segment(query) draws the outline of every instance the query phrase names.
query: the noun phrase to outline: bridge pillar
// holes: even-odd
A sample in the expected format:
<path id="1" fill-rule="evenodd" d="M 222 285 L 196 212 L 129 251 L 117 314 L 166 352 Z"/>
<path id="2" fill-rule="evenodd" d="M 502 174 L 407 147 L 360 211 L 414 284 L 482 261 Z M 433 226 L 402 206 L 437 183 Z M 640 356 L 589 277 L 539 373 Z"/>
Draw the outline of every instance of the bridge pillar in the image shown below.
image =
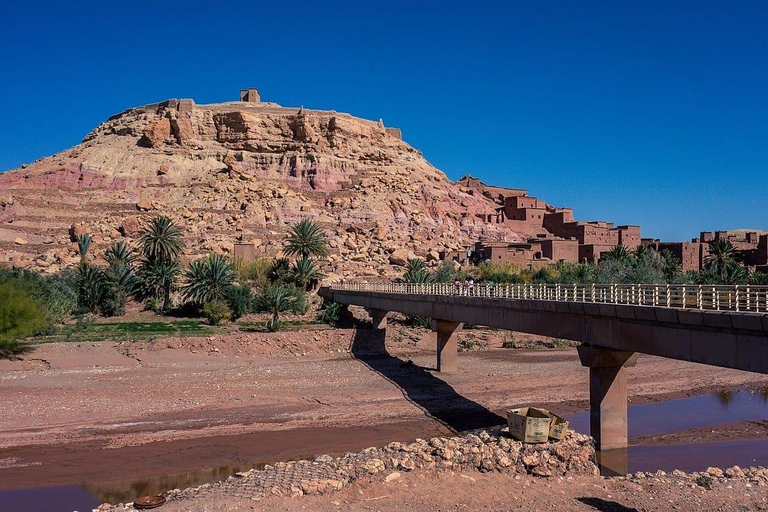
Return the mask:
<path id="1" fill-rule="evenodd" d="M 609 450 L 626 448 L 628 439 L 627 410 L 627 383 L 626 368 L 635 366 L 637 358 L 636 353 L 586 345 L 582 345 L 577 348 L 583 366 L 589 367 L 590 375 L 590 429 L 591 435 L 595 440 L 597 450 Z"/>
<path id="2" fill-rule="evenodd" d="M 387 317 L 388 311 L 375 309 L 367 309 L 368 313 L 371 317 L 372 321 L 372 329 L 377 330 L 386 330 L 387 326 Z"/>
<path id="3" fill-rule="evenodd" d="M 433 320 L 432 328 L 437 334 L 437 363 L 436 368 L 438 372 L 447 373 L 452 373 L 456 372 L 458 368 L 457 353 L 457 332 L 462 328 L 462 323 L 444 321 L 440 320 Z"/>

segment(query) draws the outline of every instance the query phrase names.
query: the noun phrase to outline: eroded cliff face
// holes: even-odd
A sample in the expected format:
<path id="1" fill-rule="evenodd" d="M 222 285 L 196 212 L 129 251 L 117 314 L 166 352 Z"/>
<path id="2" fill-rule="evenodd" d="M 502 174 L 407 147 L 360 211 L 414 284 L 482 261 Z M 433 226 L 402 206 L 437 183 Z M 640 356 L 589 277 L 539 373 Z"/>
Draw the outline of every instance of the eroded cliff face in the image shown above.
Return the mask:
<path id="1" fill-rule="evenodd" d="M 77 261 L 71 233 L 91 232 L 95 239 L 93 250 L 96 255 L 117 239 L 134 240 L 142 220 L 162 212 L 183 225 L 190 259 L 210 251 L 232 253 L 234 243 L 256 243 L 258 252 L 273 256 L 279 252 L 281 240 L 289 224 L 305 216 L 313 219 L 327 230 L 333 249 L 325 270 L 333 275 L 381 275 L 401 272 L 388 264 L 404 252 L 433 259 L 436 251 L 481 239 L 519 240 L 519 236 L 499 226 L 486 224 L 474 215 L 494 211 L 494 201 L 454 183 L 425 160 L 420 152 L 390 133 L 379 123 L 334 112 L 283 108 L 270 104 L 231 103 L 204 105 L 172 101 L 128 110 L 101 124 L 76 147 L 0 176 L 0 262 L 55 271 Z"/>

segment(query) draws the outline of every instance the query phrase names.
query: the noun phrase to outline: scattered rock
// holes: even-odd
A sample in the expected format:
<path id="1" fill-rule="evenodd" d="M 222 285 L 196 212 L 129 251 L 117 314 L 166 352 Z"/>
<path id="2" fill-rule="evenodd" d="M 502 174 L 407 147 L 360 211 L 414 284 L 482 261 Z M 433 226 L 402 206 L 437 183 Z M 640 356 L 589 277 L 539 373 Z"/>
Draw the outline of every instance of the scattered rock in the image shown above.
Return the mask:
<path id="1" fill-rule="evenodd" d="M 137 209 L 141 211 L 148 211 L 152 210 L 156 207 L 155 206 L 152 200 L 147 198 L 141 198 L 136 204 Z"/>

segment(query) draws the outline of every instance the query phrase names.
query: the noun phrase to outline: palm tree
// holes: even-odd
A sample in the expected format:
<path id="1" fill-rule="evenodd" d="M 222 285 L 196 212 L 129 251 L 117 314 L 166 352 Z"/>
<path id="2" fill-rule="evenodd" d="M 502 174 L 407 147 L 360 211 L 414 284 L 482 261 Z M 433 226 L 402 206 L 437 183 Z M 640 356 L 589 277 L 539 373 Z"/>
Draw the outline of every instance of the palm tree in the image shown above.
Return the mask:
<path id="1" fill-rule="evenodd" d="M 416 258 L 410 258 L 406 265 L 406 271 L 403 276 L 403 281 L 410 283 L 429 283 L 434 282 L 434 276 L 427 270 L 425 262 L 423 260 Z"/>
<path id="2" fill-rule="evenodd" d="M 284 253 L 289 256 L 294 256 L 307 257 L 311 256 L 322 257 L 328 254 L 326 235 L 320 227 L 307 218 L 305 218 L 291 226 L 288 236 L 286 239 L 287 244 Z"/>
<path id="3" fill-rule="evenodd" d="M 315 261 L 305 256 L 303 256 L 295 262 L 291 268 L 290 273 L 293 280 L 296 284 L 305 290 L 310 290 L 323 276 L 316 265 Z"/>
<path id="4" fill-rule="evenodd" d="M 288 286 L 281 284 L 265 287 L 256 298 L 257 307 L 261 310 L 272 314 L 271 318 L 267 323 L 267 329 L 272 332 L 279 330 L 281 325 L 280 318 L 281 313 L 291 310 L 296 300 L 296 296 Z"/>
<path id="5" fill-rule="evenodd" d="M 93 312 L 97 309 L 104 291 L 104 287 L 105 275 L 99 267 L 93 265 L 83 264 L 76 269 L 75 277 L 80 305 Z"/>
<path id="6" fill-rule="evenodd" d="M 82 234 L 77 237 L 78 250 L 80 257 L 80 264 L 85 266 L 88 251 L 92 243 L 92 239 L 91 235 L 87 234 Z"/>
<path id="7" fill-rule="evenodd" d="M 166 264 L 175 261 L 181 254 L 184 248 L 183 236 L 181 231 L 174 223 L 171 219 L 165 216 L 159 216 L 152 219 L 148 225 L 144 227 L 141 234 L 140 241 L 142 245 L 142 251 L 146 259 L 151 262 Z"/>
<path id="8" fill-rule="evenodd" d="M 578 284 L 585 284 L 593 282 L 595 278 L 595 269 L 594 265 L 586 264 L 577 264 L 573 271 L 573 275 L 575 279 Z"/>
<path id="9" fill-rule="evenodd" d="M 215 301 L 220 301 L 225 299 L 229 290 L 233 285 L 235 274 L 233 267 L 222 255 L 214 254 L 206 258 L 192 262 L 184 275 L 187 283 L 182 288 L 183 297 L 187 300 L 202 305 Z"/>
<path id="10" fill-rule="evenodd" d="M 635 260 L 639 261 L 646 260 L 652 262 L 656 257 L 657 253 L 653 248 L 642 245 L 638 245 L 635 250 L 629 253 L 629 254 L 634 256 Z"/>
<path id="11" fill-rule="evenodd" d="M 666 280 L 668 282 L 672 280 L 682 272 L 682 262 L 668 249 L 663 249 L 659 254 L 663 272 Z"/>
<path id="12" fill-rule="evenodd" d="M 731 242 L 725 239 L 718 239 L 708 243 L 708 254 L 705 258 L 704 263 L 705 270 L 709 271 L 718 276 L 722 284 L 729 284 L 729 274 L 734 266 L 738 266 L 735 256 L 735 250 Z"/>
<path id="13" fill-rule="evenodd" d="M 289 259 L 285 258 L 278 258 L 273 261 L 271 268 L 268 273 L 269 279 L 274 282 L 277 281 L 284 281 L 290 277 L 291 264 Z"/>
<path id="14" fill-rule="evenodd" d="M 124 242 L 120 241 L 115 243 L 105 252 L 104 259 L 106 260 L 110 267 L 116 268 L 123 267 L 130 267 L 136 260 L 136 256 L 131 248 Z"/>
<path id="15" fill-rule="evenodd" d="M 152 263 L 145 260 L 140 266 L 138 272 L 139 283 L 137 286 L 137 295 L 143 299 L 153 299 L 157 300 L 162 299 L 162 310 L 167 311 L 170 306 L 170 297 L 172 292 L 176 289 L 176 285 L 178 278 L 181 273 L 181 267 L 179 263 L 175 261 L 168 263 Z"/>
<path id="16" fill-rule="evenodd" d="M 629 260 L 632 256 L 631 252 L 627 250 L 625 246 L 620 245 L 616 245 L 609 251 L 602 254 L 601 259 L 608 260 L 612 260 L 621 262 L 625 262 Z"/>

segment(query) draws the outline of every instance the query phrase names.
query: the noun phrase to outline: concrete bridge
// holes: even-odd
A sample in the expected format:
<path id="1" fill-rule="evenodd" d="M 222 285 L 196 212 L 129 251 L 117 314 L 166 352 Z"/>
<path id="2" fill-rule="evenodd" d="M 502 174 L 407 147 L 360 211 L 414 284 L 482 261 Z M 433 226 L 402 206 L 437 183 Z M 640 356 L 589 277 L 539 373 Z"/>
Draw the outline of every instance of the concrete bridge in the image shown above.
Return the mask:
<path id="1" fill-rule="evenodd" d="M 599 451 L 627 447 L 627 384 L 626 369 L 635 365 L 637 353 L 768 374 L 768 286 L 628 285 L 482 285 L 456 287 L 452 284 L 386 284 L 344 283 L 321 289 L 321 296 L 342 304 L 362 306 L 368 310 L 375 329 L 386 330 L 386 315 L 391 311 L 431 318 L 436 337 L 438 372 L 457 371 L 457 331 L 466 323 L 572 340 L 582 342 L 578 349 L 582 364 L 590 369 L 590 429 Z"/>

